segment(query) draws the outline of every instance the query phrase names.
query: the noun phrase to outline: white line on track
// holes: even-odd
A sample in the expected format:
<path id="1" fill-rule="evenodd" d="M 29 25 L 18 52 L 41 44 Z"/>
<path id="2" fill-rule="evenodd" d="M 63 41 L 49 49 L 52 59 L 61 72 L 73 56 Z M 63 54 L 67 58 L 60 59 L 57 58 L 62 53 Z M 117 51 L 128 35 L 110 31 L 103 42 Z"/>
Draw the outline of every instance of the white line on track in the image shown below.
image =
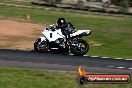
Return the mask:
<path id="1" fill-rule="evenodd" d="M 115 67 L 121 69 L 126 68 L 124 67 Z"/>
<path id="2" fill-rule="evenodd" d="M 90 56 L 93 57 L 100 57 L 98 56 Z"/>
<path id="3" fill-rule="evenodd" d="M 122 58 L 113 58 L 116 59 L 124 59 Z"/>
<path id="4" fill-rule="evenodd" d="M 103 58 L 111 58 L 109 57 L 100 57 Z"/>
<path id="5" fill-rule="evenodd" d="M 128 59 L 120 58 L 112 58 L 114 59 L 122 60 L 126 60 L 131 61 L 132 59 Z M 105 58 L 110 58 L 112 57 L 106 57 L 94 56 L 90 56 L 88 57 L 93 57 L 98 58 L 96 57 Z M 73 56 L 75 55 L 73 54 L 69 54 Z M 87 56 L 89 55 L 85 55 L 83 56 Z"/>
<path id="6" fill-rule="evenodd" d="M 127 68 L 130 70 L 132 70 L 132 68 Z"/>
<path id="7" fill-rule="evenodd" d="M 89 56 L 87 55 L 82 55 L 85 56 Z"/>

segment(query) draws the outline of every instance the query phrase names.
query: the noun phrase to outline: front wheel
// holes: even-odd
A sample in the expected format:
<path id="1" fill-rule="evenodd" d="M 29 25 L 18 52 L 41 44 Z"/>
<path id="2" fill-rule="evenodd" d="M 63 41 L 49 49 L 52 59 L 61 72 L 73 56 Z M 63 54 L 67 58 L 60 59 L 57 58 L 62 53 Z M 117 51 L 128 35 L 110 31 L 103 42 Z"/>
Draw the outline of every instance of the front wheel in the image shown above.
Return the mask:
<path id="1" fill-rule="evenodd" d="M 41 41 L 41 39 L 39 38 L 35 41 L 34 46 L 34 50 L 38 52 L 44 52 L 48 51 L 49 47 L 48 42 L 46 41 Z"/>
<path id="2" fill-rule="evenodd" d="M 85 40 L 79 39 L 78 41 L 77 39 L 75 46 L 71 46 L 71 50 L 74 55 L 81 56 L 85 55 L 88 51 L 89 49 L 89 45 Z"/>

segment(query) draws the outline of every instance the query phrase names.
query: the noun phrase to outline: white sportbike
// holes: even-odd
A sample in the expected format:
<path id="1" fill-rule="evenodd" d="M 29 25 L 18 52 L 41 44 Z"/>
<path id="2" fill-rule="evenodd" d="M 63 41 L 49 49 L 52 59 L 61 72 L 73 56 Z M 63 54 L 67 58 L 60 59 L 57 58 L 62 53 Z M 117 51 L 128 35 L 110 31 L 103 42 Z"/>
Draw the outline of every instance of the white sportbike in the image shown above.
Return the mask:
<path id="1" fill-rule="evenodd" d="M 68 25 L 67 30 L 70 30 L 70 39 L 67 39 L 66 36 L 64 36 L 61 30 L 62 29 L 58 29 L 56 28 L 52 25 L 51 25 L 43 30 L 42 34 L 44 35 L 40 37 L 35 41 L 34 46 L 35 51 L 39 52 L 43 52 L 52 51 L 55 49 L 57 49 L 57 51 L 61 52 L 59 53 L 67 54 L 71 53 L 78 56 L 82 56 L 86 54 L 87 53 L 89 49 L 89 45 L 85 40 L 81 39 L 81 37 L 90 35 L 91 33 L 91 31 L 89 30 L 80 30 L 76 31 L 72 24 L 69 21 Z"/>

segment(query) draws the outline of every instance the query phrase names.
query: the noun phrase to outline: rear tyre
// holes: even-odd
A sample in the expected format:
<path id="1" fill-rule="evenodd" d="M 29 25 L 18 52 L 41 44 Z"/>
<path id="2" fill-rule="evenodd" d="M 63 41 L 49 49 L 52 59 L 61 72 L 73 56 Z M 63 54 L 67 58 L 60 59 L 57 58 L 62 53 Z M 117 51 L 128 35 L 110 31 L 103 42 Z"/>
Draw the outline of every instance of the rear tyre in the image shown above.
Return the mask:
<path id="1" fill-rule="evenodd" d="M 89 45 L 85 40 L 79 39 L 78 41 L 77 39 L 78 46 L 73 46 L 72 45 L 71 50 L 74 55 L 81 56 L 85 55 L 88 51 L 89 49 Z"/>
<path id="2" fill-rule="evenodd" d="M 44 52 L 48 51 L 49 47 L 48 42 L 46 41 L 41 41 L 41 39 L 39 38 L 35 41 L 34 46 L 34 50 L 38 52 Z"/>

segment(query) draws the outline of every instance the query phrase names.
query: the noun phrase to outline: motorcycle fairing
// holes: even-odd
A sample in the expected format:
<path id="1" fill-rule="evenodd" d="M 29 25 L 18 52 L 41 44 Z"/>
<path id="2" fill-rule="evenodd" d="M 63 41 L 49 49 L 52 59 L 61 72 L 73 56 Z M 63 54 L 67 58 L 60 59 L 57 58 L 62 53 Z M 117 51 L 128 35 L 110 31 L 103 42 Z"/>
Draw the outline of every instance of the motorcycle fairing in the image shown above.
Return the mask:
<path id="1" fill-rule="evenodd" d="M 44 37 L 39 37 L 40 40 L 41 38 L 41 42 L 46 40 L 46 38 Z"/>
<path id="2" fill-rule="evenodd" d="M 55 31 L 49 30 L 45 30 L 41 33 L 48 39 L 49 42 L 55 41 L 60 38 L 64 38 L 65 36 L 62 34 L 61 29 L 56 29 Z"/>
<path id="3" fill-rule="evenodd" d="M 71 34 L 69 35 L 72 37 L 74 37 L 82 34 L 86 34 L 86 35 L 90 34 L 91 31 L 89 30 L 78 30 L 78 31 Z"/>

